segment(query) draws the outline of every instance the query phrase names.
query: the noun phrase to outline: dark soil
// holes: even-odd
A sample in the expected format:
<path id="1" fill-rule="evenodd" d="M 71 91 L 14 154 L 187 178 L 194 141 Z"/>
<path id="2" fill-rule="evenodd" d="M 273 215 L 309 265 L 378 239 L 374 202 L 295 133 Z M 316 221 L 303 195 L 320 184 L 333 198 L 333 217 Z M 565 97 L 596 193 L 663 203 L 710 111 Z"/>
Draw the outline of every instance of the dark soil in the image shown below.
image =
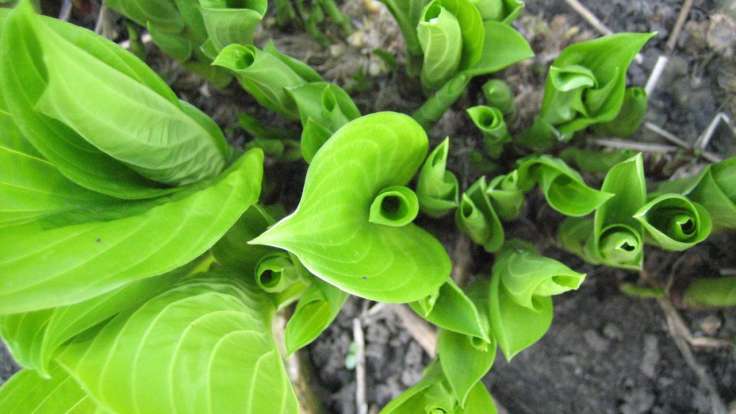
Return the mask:
<path id="1" fill-rule="evenodd" d="M 537 194 L 532 196 L 521 219 L 509 225 L 509 234 L 535 242 L 544 253 L 589 274 L 580 290 L 555 299 L 555 321 L 546 337 L 508 363 L 500 354 L 486 381 L 497 401 L 513 414 L 552 413 L 712 413 L 711 396 L 675 344 L 662 309 L 655 300 L 631 298 L 620 293 L 618 286 L 622 281 L 636 281 L 639 275 L 591 266 L 554 248 L 553 235 L 560 218 L 547 207 Z M 718 112 L 725 111 L 732 119 L 736 109 L 736 26 L 736 6 L 728 1 L 696 0 L 671 59 L 650 102 L 649 120 L 693 143 Z M 352 297 L 335 322 L 307 351 L 329 412 L 355 413 L 355 372 L 345 364 L 353 341 L 352 319 L 361 316 L 366 337 L 367 401 L 373 412 L 418 380 L 430 358 L 404 329 L 400 320 L 388 307 L 366 318 L 365 314 L 375 304 Z M 392 69 L 373 52 L 378 47 L 397 56 L 400 66 L 403 46 L 397 28 L 385 10 L 369 11 L 365 4 L 376 5 L 372 0 L 346 1 L 344 7 L 358 30 L 345 42 L 336 41 L 331 48 L 323 48 L 297 28 L 277 28 L 271 19 L 258 37 L 259 43 L 271 37 L 281 49 L 310 63 L 328 79 L 336 81 L 350 92 L 364 113 L 382 110 L 411 111 L 421 104 L 422 95 L 415 81 L 407 78 L 400 69 Z M 538 109 L 547 66 L 567 43 L 598 36 L 563 0 L 528 0 L 526 13 L 515 23 L 532 45 L 538 57 L 498 74 L 515 88 L 520 115 L 512 130 L 525 127 Z M 657 37 L 642 51 L 643 62 L 630 68 L 630 83 L 643 86 L 666 43 L 681 7 L 682 0 L 581 0 L 613 31 L 658 31 Z M 298 128 L 261 109 L 235 85 L 223 91 L 212 89 L 151 49 L 148 60 L 181 95 L 214 116 L 234 143 L 242 144 L 248 138 L 237 126 L 237 113 L 247 110 L 269 125 Z M 736 269 L 736 235 L 717 235 L 696 248 L 680 254 L 648 249 L 646 271 L 656 283 L 682 282 L 694 277 L 717 275 L 721 269 Z M 465 117 L 463 109 L 480 102 L 480 86 L 485 79 L 474 80 L 469 94 L 450 110 L 430 134 L 434 143 L 448 135 L 453 136 L 451 166 L 467 185 L 484 171 L 468 162 L 468 153 L 480 144 L 480 137 Z M 736 352 L 731 348 L 692 348 L 697 362 L 713 381 L 719 398 L 736 413 Z M 281 200 L 288 208 L 298 201 L 305 168 L 301 163 L 280 163 L 269 160 L 265 201 Z M 680 311 L 693 335 L 736 340 L 736 310 Z M 701 163 L 688 150 L 670 154 L 646 154 L 647 176 L 661 181 Z M 437 221 L 422 219 L 420 224 L 429 228 L 454 252 L 457 231 L 451 218 Z M 731 130 L 720 128 L 709 149 L 724 158 L 734 153 Z M 493 257 L 473 246 L 469 271 L 475 275 L 489 275 Z M 0 344 L 0 383 L 17 369 Z M 635 141 L 666 143 L 651 132 L 642 131 L 634 137 Z M 499 172 L 510 168 L 517 153 L 498 165 Z M 587 146 L 584 135 L 575 142 Z M 597 183 L 601 177 L 590 177 L 588 182 Z M 89 19 L 73 16 L 89 26 Z M 337 31 L 327 28 L 328 36 Z"/>

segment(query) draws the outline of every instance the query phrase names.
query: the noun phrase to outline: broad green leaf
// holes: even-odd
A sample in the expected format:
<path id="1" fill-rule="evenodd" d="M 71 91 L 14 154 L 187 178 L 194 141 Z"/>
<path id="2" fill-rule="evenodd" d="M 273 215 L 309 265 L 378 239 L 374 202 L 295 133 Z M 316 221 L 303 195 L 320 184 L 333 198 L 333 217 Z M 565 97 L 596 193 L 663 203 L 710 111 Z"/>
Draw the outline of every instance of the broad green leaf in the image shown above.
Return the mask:
<path id="1" fill-rule="evenodd" d="M 574 44 L 565 48 L 554 62 L 547 78 L 541 112 L 541 118 L 557 128 L 563 137 L 570 137 L 576 132 L 589 126 L 614 120 L 621 110 L 624 101 L 626 82 L 626 73 L 631 62 L 647 41 L 653 37 L 653 33 L 621 33 Z"/>
<path id="2" fill-rule="evenodd" d="M 485 75 L 497 72 L 518 62 L 534 57 L 534 53 L 524 37 L 510 25 L 494 21 L 487 21 L 483 23 L 485 40 L 483 42 L 483 49 L 477 62 L 468 67 L 464 67 L 464 73 L 472 76 Z"/>
<path id="3" fill-rule="evenodd" d="M 501 248 L 505 239 L 504 230 L 495 208 L 488 197 L 488 186 L 486 182 L 485 176 L 481 176 L 466 192 L 462 194 L 459 207 L 456 211 L 455 219 L 458 226 L 461 230 L 469 236 L 472 241 L 483 246 L 486 251 L 490 252 L 494 252 Z"/>
<path id="4" fill-rule="evenodd" d="M 712 228 L 711 216 L 705 208 L 696 202 L 691 201 L 687 197 L 677 194 L 664 194 L 656 197 L 644 205 L 634 214 L 634 218 L 640 222 L 645 230 L 650 241 L 666 250 L 683 251 L 703 241 L 710 235 Z"/>
<path id="5" fill-rule="evenodd" d="M 516 112 L 513 93 L 509 85 L 504 81 L 500 79 L 491 79 L 483 83 L 482 90 L 485 100 L 487 106 L 498 108 L 505 115 L 509 115 Z"/>
<path id="6" fill-rule="evenodd" d="M 442 217 L 458 206 L 459 192 L 459 184 L 457 178 L 452 172 L 447 170 L 447 159 L 449 151 L 449 137 L 447 137 L 429 155 L 421 169 L 417 181 L 416 191 L 420 206 L 423 213 L 435 218 Z"/>
<path id="7" fill-rule="evenodd" d="M 161 30 L 158 26 L 150 22 L 149 21 L 146 27 L 150 35 L 152 40 L 159 48 L 164 53 L 180 61 L 185 61 L 191 58 L 195 47 L 195 46 L 191 40 L 184 37 L 179 33 L 172 33 L 165 30 Z"/>
<path id="8" fill-rule="evenodd" d="M 309 167 L 301 200 L 295 212 L 275 225 L 250 243 L 271 246 L 284 249 L 294 254 L 311 273 L 346 292 L 370 299 L 388 302 L 409 302 L 418 300 L 432 293 L 448 279 L 451 265 L 447 254 L 442 245 L 430 234 L 413 224 L 397 227 L 369 222 L 370 208 L 376 196 L 387 187 L 406 185 L 419 168 L 427 153 L 428 141 L 426 134 L 418 124 L 406 115 L 384 112 L 364 116 L 350 122 L 337 131 L 319 150 Z M 397 198 L 387 198 L 386 213 L 391 215 L 400 204 Z"/>
<path id="9" fill-rule="evenodd" d="M 465 110 L 473 123 L 482 133 L 484 137 L 484 147 L 486 152 L 493 158 L 498 158 L 503 150 L 503 145 L 511 139 L 504 118 L 503 113 L 500 109 L 483 105 L 477 105 Z"/>
<path id="10" fill-rule="evenodd" d="M 455 332 L 474 339 L 479 342 L 490 342 L 488 331 L 487 322 L 479 311 L 475 303 L 456 285 L 454 281 L 450 280 L 442 285 L 435 293 L 418 301 L 410 303 L 410 307 L 418 314 L 433 324 L 445 330 Z"/>
<path id="11" fill-rule="evenodd" d="M 183 193 L 168 200 L 160 200 L 151 207 L 147 204 L 122 208 L 113 219 L 96 218 L 91 214 L 62 221 L 60 227 L 53 222 L 42 221 L 8 228 L 0 234 L 0 299 L 0 314 L 25 312 L 71 304 L 103 294 L 132 281 L 163 274 L 190 262 L 208 249 L 227 232 L 249 206 L 257 200 L 260 192 L 263 156 L 257 149 L 245 154 L 227 171 L 209 186 Z"/>
<path id="12" fill-rule="evenodd" d="M 417 28 L 418 38 L 422 48 L 424 61 L 422 67 L 421 76 L 422 84 L 426 90 L 433 90 L 438 88 L 455 75 L 460 64 L 463 46 L 462 30 L 459 22 L 455 15 L 443 6 L 441 0 L 433 0 L 425 9 L 421 20 Z"/>
<path id="13" fill-rule="evenodd" d="M 595 190 L 586 185 L 579 173 L 570 168 L 563 160 L 546 155 L 528 157 L 520 161 L 518 167 L 519 185 L 522 190 L 532 189 L 534 183 L 538 183 L 547 201 L 552 208 L 566 216 L 579 217 L 590 214 L 614 195 L 609 193 Z"/>
<path id="14" fill-rule="evenodd" d="M 122 287 L 97 297 L 82 302 L 56 308 L 0 317 L 0 335 L 8 345 L 15 360 L 25 368 L 33 369 L 45 376 L 53 376 L 50 370 L 50 364 L 60 347 L 74 337 L 119 313 L 135 307 L 141 303 L 169 288 L 174 283 L 196 269 L 207 264 L 207 260 L 201 260 L 164 275 L 132 282 Z"/>
<path id="15" fill-rule="evenodd" d="M 461 73 L 447 82 L 423 103 L 411 116 L 428 131 L 442 116 L 464 93 L 473 76 Z"/>
<path id="16" fill-rule="evenodd" d="M 174 1 L 166 0 L 104 0 L 106 6 L 129 18 L 142 26 L 146 26 L 150 22 L 169 32 L 178 32 L 184 28 L 184 22 L 181 17 Z"/>
<path id="17" fill-rule="evenodd" d="M 484 20 L 491 20 L 500 21 L 504 23 L 510 23 L 518 17 L 524 7 L 524 3 L 520 0 L 470 0 L 479 10 Z"/>
<path id="18" fill-rule="evenodd" d="M 134 84 L 137 90 L 146 90 L 149 98 L 168 107 L 179 107 L 179 102 L 171 89 L 150 69 L 134 56 L 117 45 L 85 29 L 59 21 L 35 15 L 26 2 L 10 13 L 2 29 L 0 40 L 0 50 L 6 51 L 0 61 L 0 92 L 13 121 L 26 139 L 50 162 L 54 164 L 65 177 L 86 188 L 119 198 L 132 199 L 148 198 L 174 191 L 145 178 L 127 166 L 94 147 L 76 132 L 60 122 L 37 111 L 37 102 L 45 94 L 49 81 L 44 73 L 46 69 L 41 43 L 55 42 L 70 50 L 74 50 L 118 78 L 125 79 L 126 84 Z M 94 110 L 111 111 L 119 106 L 122 98 L 117 97 L 111 102 L 119 102 L 116 106 L 107 102 Z M 62 85 L 65 80 L 73 82 L 77 74 L 61 79 Z M 57 78 L 63 75 L 63 71 L 50 71 Z M 90 90 L 89 86 L 84 86 L 79 94 Z M 136 143 L 125 143 L 124 147 L 128 148 Z M 186 121 L 197 130 L 196 124 Z M 184 118 L 189 118 L 183 113 L 178 114 Z M 207 134 L 206 140 L 213 139 Z M 18 68 L 29 68 L 22 71 Z"/>
<path id="19" fill-rule="evenodd" d="M 298 404 L 271 333 L 272 318 L 275 310 L 267 296 L 255 288 L 237 280 L 239 274 L 221 270 L 189 280 L 149 300 L 138 309 L 120 314 L 101 327 L 67 344 L 57 361 L 103 406 L 120 413 L 296 413 Z"/>
<path id="20" fill-rule="evenodd" d="M 498 256 L 493 267 L 490 290 L 490 316 L 492 332 L 508 361 L 516 355 L 542 338 L 551 324 L 553 316 L 553 308 L 551 296 L 577 289 L 585 278 L 585 274 L 575 272 L 560 262 L 540 255 L 526 242 L 510 241 Z"/>
<path id="21" fill-rule="evenodd" d="M 54 366 L 50 378 L 45 378 L 31 370 L 23 370 L 17 373 L 0 388 L 0 412 L 7 413 L 32 413 L 55 414 L 83 414 L 104 413 L 103 409 L 99 411 L 95 403 L 79 385 L 76 381 L 58 366 Z"/>
<path id="22" fill-rule="evenodd" d="M 346 293 L 313 277 L 311 283 L 297 303 L 294 313 L 287 323 L 285 331 L 285 342 L 287 354 L 291 354 L 311 343 L 334 321 L 348 297 Z"/>
<path id="23" fill-rule="evenodd" d="M 592 173 L 604 173 L 609 171 L 613 166 L 634 156 L 636 152 L 632 150 L 617 150 L 609 151 L 586 149 L 582 149 L 578 147 L 567 147 L 559 153 L 560 158 L 569 164 L 576 166 L 579 170 Z"/>
<path id="24" fill-rule="evenodd" d="M 406 46 L 407 52 L 413 56 L 422 56 L 422 49 L 417 34 L 417 28 L 424 10 L 429 0 L 379 0 L 385 4 L 394 17 L 402 33 Z"/>
<path id="25" fill-rule="evenodd" d="M 692 281 L 685 290 L 683 297 L 683 301 L 687 306 L 695 308 L 702 307 L 732 307 L 736 306 L 736 277 L 722 277 L 718 278 L 698 278 Z"/>
<path id="26" fill-rule="evenodd" d="M 631 137 L 639 128 L 643 122 L 646 116 L 648 108 L 648 99 L 645 89 L 638 87 L 626 88 L 623 103 L 621 109 L 615 119 L 597 126 L 596 130 L 599 134 L 625 138 Z"/>
<path id="27" fill-rule="evenodd" d="M 216 50 L 221 50 L 229 44 L 246 44 L 251 43 L 255 31 L 267 11 L 268 2 L 264 0 L 250 0 L 246 2 L 234 2 L 226 0 L 198 0 L 205 27 L 209 36 L 208 40 Z"/>

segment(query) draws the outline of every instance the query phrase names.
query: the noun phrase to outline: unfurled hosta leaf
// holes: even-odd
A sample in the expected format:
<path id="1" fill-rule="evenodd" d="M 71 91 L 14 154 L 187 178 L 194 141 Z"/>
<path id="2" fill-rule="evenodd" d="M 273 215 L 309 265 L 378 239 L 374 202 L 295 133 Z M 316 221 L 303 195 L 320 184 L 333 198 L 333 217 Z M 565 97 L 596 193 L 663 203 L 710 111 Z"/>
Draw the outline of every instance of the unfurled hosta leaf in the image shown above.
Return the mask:
<path id="1" fill-rule="evenodd" d="M 589 126 L 614 120 L 618 116 L 624 102 L 626 82 L 626 73 L 631 62 L 642 47 L 655 34 L 620 33 L 568 46 L 553 63 L 547 78 L 540 117 L 560 132 L 562 139 L 569 139 L 576 132 Z"/>
<path id="2" fill-rule="evenodd" d="M 312 342 L 334 321 L 348 297 L 346 293 L 316 278 L 312 278 L 311 283 L 299 300 L 293 315 L 289 318 L 285 332 L 285 342 L 287 354 L 291 354 Z"/>
<path id="3" fill-rule="evenodd" d="M 634 156 L 636 152 L 632 150 L 621 150 L 607 151 L 586 149 L 582 149 L 578 147 L 567 147 L 560 153 L 559 157 L 569 164 L 576 166 L 579 170 L 594 173 L 604 173 L 609 171 L 613 166 Z"/>
<path id="4" fill-rule="evenodd" d="M 256 288 L 236 280 L 239 276 L 224 269 L 188 280 L 149 300 L 137 309 L 119 314 L 106 324 L 69 343 L 57 360 L 101 406 L 120 413 L 297 413 L 297 403 L 271 332 L 271 320 L 275 310 L 267 296 Z"/>
<path id="5" fill-rule="evenodd" d="M 261 105 L 292 119 L 298 119 L 299 115 L 297 108 L 287 89 L 300 87 L 309 82 L 321 82 L 321 77 L 313 69 L 301 62 L 282 54 L 271 43 L 265 49 L 259 49 L 251 45 L 232 44 L 224 48 L 215 59 L 213 64 L 227 69 L 232 72 L 246 91 Z"/>
<path id="6" fill-rule="evenodd" d="M 75 212 L 66 216 L 7 228 L 0 232 L 0 307 L 0 314 L 24 312 L 66 305 L 98 296 L 132 281 L 163 274 L 190 262 L 211 247 L 259 197 L 262 174 L 262 151 L 252 150 L 245 154 L 222 176 L 206 187 L 195 189 L 153 202 L 133 203 L 112 210 Z"/>
<path id="7" fill-rule="evenodd" d="M 424 61 L 421 74 L 422 85 L 428 90 L 432 90 L 441 86 L 455 74 L 460 64 L 463 47 L 461 24 L 455 14 L 444 7 L 441 0 L 432 0 L 425 9 L 421 20 L 417 28 L 418 38 L 423 51 Z"/>
<path id="8" fill-rule="evenodd" d="M 251 0 L 244 2 L 236 2 L 225 0 L 199 0 L 199 6 L 207 33 L 209 46 L 218 51 L 231 44 L 246 44 L 251 42 L 254 32 L 265 14 L 268 6 L 267 0 Z"/>
<path id="9" fill-rule="evenodd" d="M 0 60 L 0 89 L 8 111 L 25 138 L 66 177 L 86 188 L 120 198 L 132 199 L 156 196 L 172 191 L 151 180 L 174 184 L 187 183 L 210 177 L 221 171 L 230 156 L 230 151 L 218 127 L 193 107 L 182 103 L 158 76 L 129 52 L 93 33 L 69 24 L 35 15 L 27 2 L 23 3 L 9 15 L 3 27 L 0 48 L 6 52 Z M 36 71 L 18 71 L 18 67 L 38 67 Z"/>
<path id="10" fill-rule="evenodd" d="M 479 10 L 484 20 L 491 20 L 500 21 L 506 23 L 510 23 L 518 17 L 524 7 L 524 3 L 519 0 L 470 0 Z"/>
<path id="11" fill-rule="evenodd" d="M 731 229 L 736 228 L 736 156 L 715 164 L 706 166 L 701 173 L 693 177 L 664 183 L 658 187 L 657 194 L 673 192 L 685 195 L 692 201 L 701 204 L 711 214 L 713 229 Z"/>
<path id="12" fill-rule="evenodd" d="M 50 378 L 45 378 L 33 370 L 23 370 L 17 373 L 6 383 L 0 389 L 0 412 L 7 413 L 33 413 L 56 414 L 78 414 L 107 413 L 98 409 L 95 403 L 79 385 L 76 381 L 58 366 L 54 366 L 50 374 Z"/>
<path id="13" fill-rule="evenodd" d="M 9 347 L 14 358 L 24 368 L 34 369 L 46 376 L 54 376 L 49 369 L 52 360 L 61 346 L 77 335 L 118 314 L 132 308 L 167 289 L 174 283 L 193 271 L 197 262 L 164 275 L 132 282 L 120 288 L 88 300 L 70 305 L 27 313 L 8 315 L 0 317 L 0 335 Z"/>
<path id="14" fill-rule="evenodd" d="M 509 115 L 516 112 L 513 93 L 509 85 L 504 81 L 500 79 L 492 79 L 487 81 L 482 85 L 482 90 L 486 103 L 488 106 L 497 108 L 502 111 L 504 115 Z"/>
<path id="15" fill-rule="evenodd" d="M 484 139 L 484 147 L 487 153 L 493 158 L 498 158 L 503 150 L 503 145 L 511 139 L 501 110 L 497 108 L 481 105 L 466 109 L 467 113 L 476 127 L 483 133 Z"/>
<path id="16" fill-rule="evenodd" d="M 483 23 L 484 33 L 483 49 L 481 53 L 478 61 L 464 69 L 464 73 L 474 76 L 485 75 L 497 72 L 507 67 L 519 62 L 533 57 L 534 53 L 525 38 L 510 25 L 494 21 L 487 21 Z"/>
<path id="17" fill-rule="evenodd" d="M 360 112 L 346 92 L 336 85 L 326 82 L 313 82 L 287 89 L 297 108 L 303 128 L 301 139 L 302 156 L 309 163 L 321 146 L 331 135 L 346 123 L 360 116 Z"/>
<path id="18" fill-rule="evenodd" d="M 666 250 L 680 251 L 685 250 L 703 241 L 710 235 L 712 228 L 711 216 L 705 208 L 699 204 L 690 200 L 686 197 L 678 194 L 664 194 L 654 198 L 643 206 L 635 213 L 634 218 L 641 223 L 649 238 L 653 243 Z"/>
<path id="19" fill-rule="evenodd" d="M 537 183 L 542 191 L 547 201 L 551 207 L 566 216 L 578 217 L 588 215 L 614 195 L 603 191 L 598 191 L 587 186 L 580 175 L 561 160 L 546 155 L 527 157 L 520 161 L 518 166 L 519 186 L 522 190 L 526 191 L 530 189 Z"/>
<path id="20" fill-rule="evenodd" d="M 450 280 L 441 286 L 437 292 L 425 298 L 410 304 L 411 308 L 417 313 L 433 324 L 445 330 L 459 333 L 481 342 L 490 342 L 488 331 L 487 322 L 482 313 L 473 301 L 456 285 L 454 281 Z"/>
<path id="21" fill-rule="evenodd" d="M 601 124 L 596 127 L 596 131 L 600 134 L 624 138 L 630 137 L 638 130 L 645 118 L 648 108 L 648 99 L 645 89 L 638 87 L 627 88 L 624 96 L 624 100 L 620 111 L 614 120 Z"/>
<path id="22" fill-rule="evenodd" d="M 458 180 L 454 174 L 446 169 L 447 165 L 447 158 L 449 151 L 449 136 L 430 153 L 420 171 L 417 183 L 416 191 L 420 207 L 422 212 L 432 217 L 440 217 L 445 215 L 458 206 L 459 188 Z"/>
<path id="23" fill-rule="evenodd" d="M 309 167 L 301 200 L 295 212 L 279 222 L 250 243 L 282 248 L 294 254 L 311 273 L 347 292 L 373 300 L 392 302 L 411 302 L 428 296 L 447 280 L 450 272 L 450 261 L 442 245 L 430 234 L 413 224 L 398 226 L 379 224 L 368 220 L 376 198 L 386 188 L 406 185 L 419 168 L 427 153 L 428 139 L 423 129 L 409 117 L 398 113 L 384 112 L 364 116 L 350 122 L 337 131 L 319 150 Z M 392 196 L 381 199 L 382 217 L 396 220 L 396 224 L 403 224 L 405 207 L 402 197 Z"/>
<path id="24" fill-rule="evenodd" d="M 488 196 L 487 192 L 488 188 L 485 177 L 483 175 L 462 195 L 459 207 L 456 212 L 456 222 L 459 228 L 470 237 L 472 241 L 483 246 L 486 251 L 491 252 L 497 251 L 503 244 L 505 238 L 503 227 L 496 211 Z"/>
<path id="25" fill-rule="evenodd" d="M 633 216 L 646 203 L 646 183 L 644 175 L 642 155 L 639 154 L 616 165 L 610 169 L 600 190 L 614 195 L 596 210 L 593 225 L 587 235 L 583 232 L 576 235 L 581 227 L 575 224 L 571 224 L 561 227 L 561 232 L 569 232 L 569 234 L 561 234 L 560 239 L 569 250 L 579 254 L 589 262 L 636 270 L 641 268 L 643 261 L 643 228 Z M 573 239 L 571 245 L 565 245 Z"/>
<path id="26" fill-rule="evenodd" d="M 522 242 L 510 241 L 498 256 L 493 268 L 490 291 L 490 316 L 492 333 L 508 360 L 538 341 L 548 330 L 553 318 L 553 308 L 551 296 L 577 289 L 585 278 L 585 274 L 577 273 L 558 261 L 539 255 L 531 245 Z"/>
<path id="27" fill-rule="evenodd" d="M 688 306 L 696 308 L 703 307 L 732 307 L 736 306 L 736 277 L 722 277 L 718 278 L 699 278 L 692 281 L 685 291 L 683 297 L 683 302 Z"/>

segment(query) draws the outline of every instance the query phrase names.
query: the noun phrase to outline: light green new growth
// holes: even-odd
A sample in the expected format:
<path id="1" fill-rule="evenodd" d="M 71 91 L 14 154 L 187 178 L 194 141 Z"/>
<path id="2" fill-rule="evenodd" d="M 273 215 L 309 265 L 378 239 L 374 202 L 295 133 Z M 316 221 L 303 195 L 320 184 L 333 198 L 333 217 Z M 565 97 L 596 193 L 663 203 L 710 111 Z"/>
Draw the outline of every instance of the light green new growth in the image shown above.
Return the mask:
<path id="1" fill-rule="evenodd" d="M 699 204 L 690 200 L 686 197 L 676 194 L 664 194 L 654 198 L 643 206 L 634 214 L 634 218 L 640 222 L 647 234 L 649 240 L 658 246 L 666 250 L 680 251 L 685 250 L 703 241 L 710 235 L 712 227 L 711 217 L 707 210 Z"/>
<path id="2" fill-rule="evenodd" d="M 503 145 L 507 142 L 511 140 L 504 118 L 503 113 L 500 109 L 482 105 L 467 108 L 466 111 L 474 125 L 483 132 L 485 151 L 493 158 L 498 158 L 503 150 Z"/>
<path id="3" fill-rule="evenodd" d="M 459 192 L 459 184 L 455 175 L 446 169 L 447 159 L 449 151 L 449 136 L 430 153 L 420 171 L 417 181 L 416 191 L 421 211 L 429 216 L 437 218 L 447 214 L 458 206 Z"/>

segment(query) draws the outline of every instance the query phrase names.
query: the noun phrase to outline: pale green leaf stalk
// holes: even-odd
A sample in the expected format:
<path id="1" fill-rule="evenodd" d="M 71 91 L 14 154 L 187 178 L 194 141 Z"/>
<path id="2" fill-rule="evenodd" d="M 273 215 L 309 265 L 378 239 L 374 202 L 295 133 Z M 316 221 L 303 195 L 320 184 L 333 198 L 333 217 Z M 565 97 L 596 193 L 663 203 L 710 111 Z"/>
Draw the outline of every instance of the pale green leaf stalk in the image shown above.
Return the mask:
<path id="1" fill-rule="evenodd" d="M 133 311 L 119 314 L 107 323 L 68 344 L 58 358 L 59 363 L 102 407 L 114 412 L 164 413 L 177 412 L 222 413 L 298 413 L 298 403 L 271 332 L 272 320 L 275 310 L 268 297 L 257 288 L 237 280 L 237 273 L 219 269 L 186 281 L 149 300 Z"/>
<path id="2" fill-rule="evenodd" d="M 493 267 L 490 290 L 490 316 L 492 332 L 507 360 L 511 360 L 516 355 L 542 338 L 551 324 L 553 316 L 553 306 L 551 296 L 577 289 L 582 283 L 586 275 L 573 271 L 563 264 L 552 259 L 541 256 L 529 243 L 510 241 L 498 256 Z"/>
<path id="3" fill-rule="evenodd" d="M 693 308 L 707 308 L 730 307 L 736 306 L 736 277 L 721 277 L 719 278 L 699 278 L 694 280 L 685 290 L 683 297 L 684 304 Z"/>
<path id="4" fill-rule="evenodd" d="M 639 129 L 645 118 L 648 108 L 648 99 L 645 89 L 638 87 L 632 87 L 626 89 L 622 106 L 620 111 L 614 120 L 596 126 L 596 131 L 598 134 L 624 138 L 629 138 Z"/>
<path id="5" fill-rule="evenodd" d="M 348 294 L 316 278 L 312 278 L 309 286 L 298 301 L 293 315 L 289 318 L 285 331 L 285 342 L 287 354 L 291 354 L 311 343 L 334 321 L 348 297 Z"/>
<path id="6" fill-rule="evenodd" d="M 429 155 L 421 169 L 417 181 L 416 191 L 419 202 L 420 208 L 423 213 L 435 218 L 441 217 L 447 214 L 458 206 L 459 200 L 459 184 L 457 178 L 452 172 L 447 170 L 447 160 L 450 142 L 448 136 Z"/>
<path id="7" fill-rule="evenodd" d="M 410 303 L 410 307 L 418 314 L 433 324 L 445 330 L 473 338 L 480 343 L 486 343 L 490 342 L 489 332 L 486 321 L 476 305 L 451 279 L 441 286 L 438 291 L 418 301 Z"/>
<path id="8" fill-rule="evenodd" d="M 0 412 L 7 413 L 45 413 L 54 414 L 58 413 L 77 414 L 83 414 L 96 413 L 99 408 L 91 397 L 60 367 L 54 366 L 48 379 L 35 371 L 26 369 L 14 374 L 11 379 L 0 387 Z"/>
<path id="9" fill-rule="evenodd" d="M 644 205 L 634 214 L 634 218 L 640 222 L 645 230 L 649 241 L 666 250 L 683 251 L 703 241 L 710 235 L 712 228 L 711 216 L 705 208 L 696 202 L 690 200 L 686 197 L 678 194 L 663 194 L 656 197 Z"/>
<path id="10" fill-rule="evenodd" d="M 574 217 L 581 217 L 591 213 L 613 196 L 613 194 L 593 189 L 586 185 L 579 173 L 570 168 L 563 160 L 546 155 L 528 157 L 521 160 L 518 167 L 518 176 L 519 188 L 524 191 L 530 190 L 534 185 L 538 184 L 550 206 L 557 211 L 564 215 Z"/>
<path id="11" fill-rule="evenodd" d="M 510 116 L 516 113 L 516 110 L 513 93 L 510 86 L 504 81 L 500 79 L 491 79 L 483 84 L 482 89 L 485 101 L 487 106 L 498 108 L 505 115 Z"/>
<path id="12" fill-rule="evenodd" d="M 654 33 L 620 33 L 568 46 L 552 64 L 547 78 L 540 116 L 541 121 L 558 131 L 560 139 L 564 141 L 569 140 L 576 132 L 593 125 L 613 121 L 620 113 L 624 104 L 626 91 L 626 73 L 631 62 L 647 41 L 653 37 Z M 547 142 L 538 142 L 538 146 L 543 148 L 551 146 L 555 142 L 547 140 Z M 538 140 L 542 141 L 545 137 L 538 133 Z"/>
<path id="13" fill-rule="evenodd" d="M 393 16 L 397 23 L 404 39 L 408 55 L 415 58 L 422 56 L 422 48 L 419 41 L 417 33 L 417 25 L 419 24 L 426 6 L 430 0 L 379 0 L 385 4 Z"/>
<path id="14" fill-rule="evenodd" d="M 175 190 L 162 186 L 185 184 L 212 177 L 222 171 L 231 156 L 231 150 L 217 125 L 191 105 L 179 101 L 173 91 L 149 68 L 134 56 L 117 45 L 91 32 L 73 25 L 36 15 L 28 3 L 24 2 L 9 14 L 2 28 L 0 70 L 0 88 L 8 112 L 24 137 L 68 179 L 87 189 L 124 199 L 152 198 Z M 37 67 L 49 73 L 44 76 L 41 71 L 18 71 L 13 67 Z M 29 47 L 33 42 L 38 42 L 37 47 Z"/>
<path id="15" fill-rule="evenodd" d="M 483 175 L 462 195 L 459 207 L 456 211 L 456 222 L 461 231 L 467 234 L 474 243 L 482 245 L 485 250 L 489 252 L 494 252 L 501 248 L 505 239 L 504 230 L 495 208 L 491 202 L 488 195 L 488 186 L 485 178 Z"/>
<path id="16" fill-rule="evenodd" d="M 434 90 L 441 86 L 455 74 L 460 64 L 463 43 L 460 23 L 453 13 L 444 8 L 440 0 L 433 0 L 425 9 L 421 20 L 417 28 L 418 38 L 422 49 L 424 62 L 422 66 L 421 77 L 422 84 L 426 90 Z"/>
<path id="17" fill-rule="evenodd" d="M 710 213 L 714 230 L 731 229 L 736 228 L 736 156 L 718 163 L 706 166 L 702 172 L 693 177 L 662 183 L 657 190 L 658 194 L 673 192 L 685 195 L 692 201 L 700 204 Z"/>
<path id="18" fill-rule="evenodd" d="M 321 82 L 320 76 L 305 64 L 280 53 L 272 45 L 263 49 L 259 49 L 251 45 L 245 45 L 231 44 L 223 49 L 214 60 L 213 65 L 225 68 L 233 73 L 243 88 L 261 105 L 291 119 L 299 119 L 299 113 L 295 103 L 286 90 L 299 87 L 309 82 Z"/>
<path id="19" fill-rule="evenodd" d="M 447 82 L 423 103 L 411 116 L 428 131 L 442 116 L 464 93 L 471 79 L 468 75 L 461 74 L 456 76 Z"/>
<path id="20" fill-rule="evenodd" d="M 368 299 L 389 302 L 412 302 L 433 294 L 449 277 L 451 264 L 445 249 L 434 237 L 412 223 L 406 223 L 405 211 L 412 212 L 410 191 L 405 186 L 417 172 L 427 154 L 428 140 L 424 129 L 408 116 L 389 111 L 364 116 L 351 121 L 337 131 L 318 151 L 308 169 L 302 197 L 296 211 L 249 243 L 282 248 L 294 254 L 311 273 L 342 290 Z M 375 201 L 381 192 L 392 187 L 404 188 L 381 198 L 380 209 L 376 213 Z M 387 218 L 391 225 L 376 223 L 376 217 Z M 349 153 L 351 162 L 345 162 Z"/>
<path id="21" fill-rule="evenodd" d="M 466 111 L 468 115 L 475 126 L 483 133 L 484 139 L 484 148 L 490 157 L 495 159 L 499 157 L 503 150 L 503 145 L 511 140 L 504 118 L 503 113 L 500 109 L 482 105 L 467 108 Z"/>
<path id="22" fill-rule="evenodd" d="M 643 229 L 641 224 L 634 218 L 634 214 L 646 203 L 646 183 L 644 175 L 642 154 L 639 154 L 629 159 L 621 162 L 610 169 L 605 178 L 601 190 L 614 195 L 595 211 L 593 225 L 587 235 L 583 233 L 577 234 L 581 227 L 575 224 L 569 224 L 561 226 L 560 232 L 570 232 L 570 234 L 560 234 L 562 245 L 572 252 L 580 254 L 586 260 L 593 263 L 634 270 L 641 270 L 643 262 Z M 586 244 L 581 250 L 581 242 Z"/>

